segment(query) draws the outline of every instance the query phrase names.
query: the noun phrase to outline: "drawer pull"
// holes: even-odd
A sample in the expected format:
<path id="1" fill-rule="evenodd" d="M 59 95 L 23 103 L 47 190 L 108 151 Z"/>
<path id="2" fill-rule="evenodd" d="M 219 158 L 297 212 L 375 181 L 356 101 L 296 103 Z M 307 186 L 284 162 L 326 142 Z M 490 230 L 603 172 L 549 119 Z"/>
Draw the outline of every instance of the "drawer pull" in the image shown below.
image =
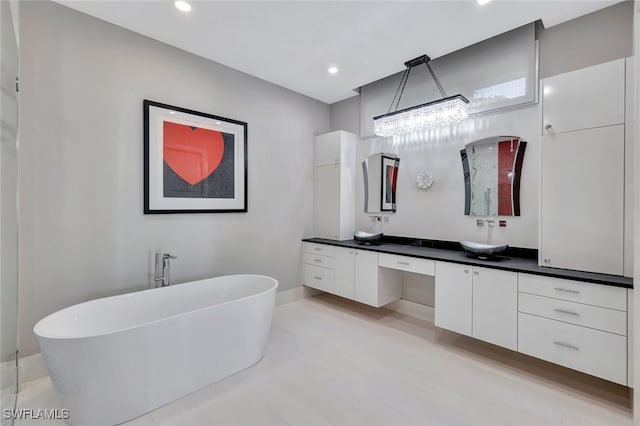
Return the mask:
<path id="1" fill-rule="evenodd" d="M 464 272 L 465 274 L 469 274 L 469 270 L 467 269 L 465 269 Z"/>
<path id="2" fill-rule="evenodd" d="M 399 265 L 410 266 L 410 263 L 409 262 L 397 261 L 398 266 Z"/>
<path id="3" fill-rule="evenodd" d="M 576 290 L 563 288 L 559 287 L 554 287 L 555 290 L 561 292 L 569 293 L 574 294 L 580 294 L 580 291 Z"/>
<path id="4" fill-rule="evenodd" d="M 557 308 L 554 309 L 555 312 L 565 314 L 574 316 L 579 317 L 580 315 L 579 313 L 566 310 Z"/>
<path id="5" fill-rule="evenodd" d="M 321 263 L 322 263 L 322 260 L 320 259 L 316 259 L 318 258 L 314 259 L 313 258 L 314 262 Z"/>
<path id="6" fill-rule="evenodd" d="M 320 280 L 321 282 L 322 278 L 323 277 L 315 276 L 314 276 L 315 281 L 316 280 Z"/>
<path id="7" fill-rule="evenodd" d="M 314 250 L 317 251 L 322 251 L 322 248 L 315 247 Z"/>
<path id="8" fill-rule="evenodd" d="M 473 274 L 475 275 L 479 275 L 479 271 L 474 271 Z"/>
<path id="9" fill-rule="evenodd" d="M 579 347 L 576 346 L 565 342 L 559 341 L 554 341 L 553 343 L 558 346 L 565 348 L 570 349 L 577 351 L 579 351 Z"/>

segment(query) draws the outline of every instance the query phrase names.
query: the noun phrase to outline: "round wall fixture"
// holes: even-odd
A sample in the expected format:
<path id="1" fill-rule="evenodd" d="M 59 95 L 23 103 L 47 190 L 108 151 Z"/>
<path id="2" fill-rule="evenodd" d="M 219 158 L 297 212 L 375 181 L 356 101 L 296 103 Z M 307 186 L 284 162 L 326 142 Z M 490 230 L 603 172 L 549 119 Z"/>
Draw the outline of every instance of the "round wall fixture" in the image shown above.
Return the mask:
<path id="1" fill-rule="evenodd" d="M 425 190 L 429 188 L 433 185 L 434 180 L 432 174 L 425 170 L 425 171 L 420 172 L 417 176 L 416 181 L 417 187 L 422 190 Z"/>

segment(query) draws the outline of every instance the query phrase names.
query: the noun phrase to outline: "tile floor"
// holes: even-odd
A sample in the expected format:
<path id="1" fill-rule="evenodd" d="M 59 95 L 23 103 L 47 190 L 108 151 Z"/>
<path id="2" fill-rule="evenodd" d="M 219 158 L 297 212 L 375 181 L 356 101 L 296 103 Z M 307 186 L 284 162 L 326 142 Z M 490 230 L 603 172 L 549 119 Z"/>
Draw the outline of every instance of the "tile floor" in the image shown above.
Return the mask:
<path id="1" fill-rule="evenodd" d="M 633 424 L 628 389 L 522 355 L 435 328 L 431 323 L 384 309 L 374 309 L 327 294 L 279 306 L 275 309 L 272 333 L 265 358 L 255 366 L 125 424 L 131 426 L 288 425 L 467 425 L 621 426 Z M 26 383 L 19 395 L 18 408 L 60 408 L 49 377 Z M 16 426 L 25 426 L 34 424 L 63 425 L 61 421 L 23 421 L 16 421 Z"/>

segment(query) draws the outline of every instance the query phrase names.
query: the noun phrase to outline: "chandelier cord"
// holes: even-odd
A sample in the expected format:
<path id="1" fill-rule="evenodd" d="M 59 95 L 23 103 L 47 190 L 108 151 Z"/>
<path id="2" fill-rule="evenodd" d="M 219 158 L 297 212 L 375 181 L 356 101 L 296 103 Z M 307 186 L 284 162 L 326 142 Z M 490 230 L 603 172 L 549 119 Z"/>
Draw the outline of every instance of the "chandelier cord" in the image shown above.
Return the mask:
<path id="1" fill-rule="evenodd" d="M 405 88 L 411 69 L 408 65 L 403 74 L 400 82 L 397 88 L 391 103 L 388 110 L 389 114 L 394 107 L 394 103 L 396 103 L 395 110 L 393 111 L 397 111 L 399 104 L 401 98 Z M 397 102 L 395 101 L 397 97 Z"/>
<path id="2" fill-rule="evenodd" d="M 425 64 L 429 71 L 433 79 L 443 98 L 447 97 L 446 93 L 431 67 L 428 61 Z"/>

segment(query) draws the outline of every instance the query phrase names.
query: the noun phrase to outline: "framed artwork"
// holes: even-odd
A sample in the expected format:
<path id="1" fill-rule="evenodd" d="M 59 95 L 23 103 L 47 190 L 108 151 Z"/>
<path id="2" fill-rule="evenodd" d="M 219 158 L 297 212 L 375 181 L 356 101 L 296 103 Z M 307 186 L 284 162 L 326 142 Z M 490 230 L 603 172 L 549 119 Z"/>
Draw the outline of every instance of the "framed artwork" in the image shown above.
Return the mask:
<path id="1" fill-rule="evenodd" d="M 381 174 L 382 182 L 381 189 L 382 193 L 381 196 L 381 211 L 385 211 L 396 212 L 396 199 L 397 177 L 399 162 L 399 158 L 394 156 L 383 155 L 381 157 L 381 163 L 382 169 Z"/>
<path id="2" fill-rule="evenodd" d="M 144 117 L 144 214 L 247 212 L 247 123 L 156 102 L 144 100 L 143 107 Z"/>

